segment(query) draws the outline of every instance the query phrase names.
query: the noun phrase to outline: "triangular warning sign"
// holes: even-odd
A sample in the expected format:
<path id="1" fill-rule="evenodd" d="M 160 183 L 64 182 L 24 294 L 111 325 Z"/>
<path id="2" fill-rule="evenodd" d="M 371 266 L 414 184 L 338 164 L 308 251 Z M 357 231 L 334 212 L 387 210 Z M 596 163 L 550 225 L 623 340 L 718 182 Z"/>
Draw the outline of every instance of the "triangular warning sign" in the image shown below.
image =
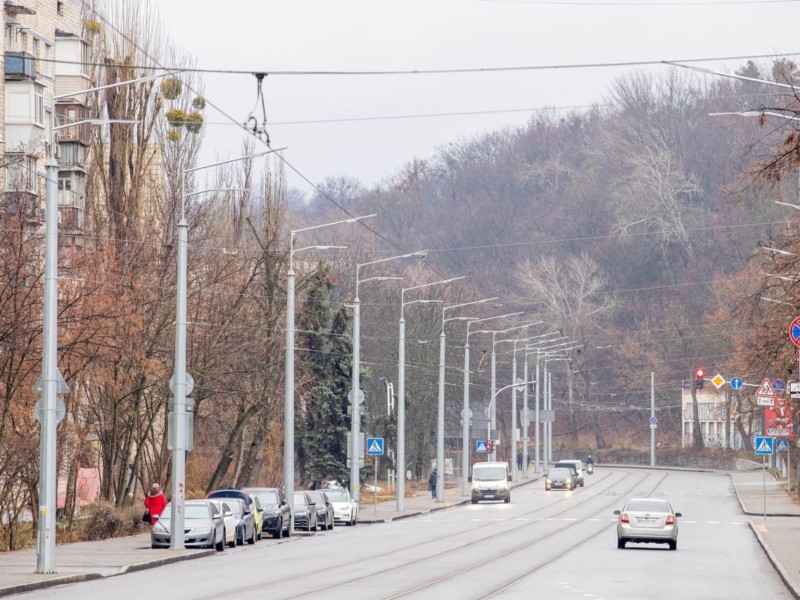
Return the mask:
<path id="1" fill-rule="evenodd" d="M 770 453 L 772 450 L 772 446 L 767 438 L 763 438 L 757 448 L 757 452 L 763 452 Z"/>
<path id="2" fill-rule="evenodd" d="M 485 442 L 479 442 L 478 441 L 476 450 L 479 452 L 486 452 L 486 446 Z"/>
<path id="3" fill-rule="evenodd" d="M 381 445 L 377 439 L 374 439 L 371 444 L 368 450 L 368 452 L 373 453 L 379 453 L 383 450 L 382 449 Z"/>
<path id="4" fill-rule="evenodd" d="M 770 380 L 767 377 L 762 383 L 755 395 L 759 396 L 774 397 L 775 393 L 772 387 Z"/>

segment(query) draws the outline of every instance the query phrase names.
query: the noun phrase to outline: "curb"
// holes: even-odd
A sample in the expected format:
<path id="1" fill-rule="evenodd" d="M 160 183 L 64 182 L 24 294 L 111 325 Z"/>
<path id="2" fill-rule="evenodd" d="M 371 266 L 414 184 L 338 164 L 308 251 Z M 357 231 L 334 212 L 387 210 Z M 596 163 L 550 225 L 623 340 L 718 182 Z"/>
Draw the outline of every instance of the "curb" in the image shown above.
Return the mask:
<path id="1" fill-rule="evenodd" d="M 746 508 L 739 492 L 734 476 L 729 472 L 728 474 L 734 489 L 738 501 L 743 514 L 750 516 L 764 516 L 765 512 L 761 511 L 762 512 L 751 511 Z M 794 513 L 787 513 L 767 512 L 766 517 L 783 517 L 800 518 L 800 514 Z"/>
<path id="2" fill-rule="evenodd" d="M 216 555 L 218 551 L 212 549 L 208 549 L 179 556 L 170 556 L 125 566 L 116 574 L 121 574 L 139 571 L 151 568 L 154 568 L 173 563 Z"/>
<path id="3" fill-rule="evenodd" d="M 0 597 L 10 596 L 23 593 L 34 591 L 66 584 L 78 583 L 102 578 L 102 575 L 94 573 L 86 573 L 88 574 L 69 575 L 40 581 L 21 584 L 0 588 Z"/>
<path id="4" fill-rule="evenodd" d="M 767 544 L 760 532 L 755 525 L 752 520 L 749 520 L 749 525 L 763 551 L 764 551 L 768 559 L 775 569 L 788 590 L 789 590 L 795 599 L 800 600 L 800 590 L 795 588 L 788 573 L 780 561 Z"/>

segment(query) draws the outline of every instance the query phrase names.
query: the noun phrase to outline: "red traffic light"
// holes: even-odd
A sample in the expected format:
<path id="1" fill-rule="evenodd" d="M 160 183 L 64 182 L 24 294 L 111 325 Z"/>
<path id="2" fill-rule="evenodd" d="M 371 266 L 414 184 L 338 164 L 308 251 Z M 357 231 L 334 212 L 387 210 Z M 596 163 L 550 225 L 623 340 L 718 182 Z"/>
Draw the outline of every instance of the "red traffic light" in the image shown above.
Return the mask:
<path id="1" fill-rule="evenodd" d="M 703 378 L 705 374 L 705 372 L 703 368 L 697 368 L 695 374 L 696 378 Z"/>

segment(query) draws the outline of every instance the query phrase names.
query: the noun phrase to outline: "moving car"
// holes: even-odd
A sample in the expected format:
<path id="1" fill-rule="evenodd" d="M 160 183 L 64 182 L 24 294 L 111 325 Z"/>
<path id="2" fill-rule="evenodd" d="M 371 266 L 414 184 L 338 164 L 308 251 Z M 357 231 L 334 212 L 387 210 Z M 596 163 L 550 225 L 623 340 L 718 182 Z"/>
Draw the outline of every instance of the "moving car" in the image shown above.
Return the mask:
<path id="1" fill-rule="evenodd" d="M 584 487 L 584 478 L 583 465 L 581 460 L 560 460 L 553 466 L 556 468 L 574 468 L 575 472 L 575 482 L 576 486 Z"/>
<path id="2" fill-rule="evenodd" d="M 334 526 L 334 509 L 325 491 L 319 490 L 314 490 L 305 492 L 316 502 L 318 525 L 324 530 L 331 530 Z"/>
<path id="3" fill-rule="evenodd" d="M 560 488 L 568 490 L 576 488 L 575 473 L 574 469 L 568 468 L 564 468 L 553 468 L 545 475 L 545 490 L 549 491 L 555 488 Z"/>
<path id="4" fill-rule="evenodd" d="M 310 532 L 317 532 L 317 515 L 316 504 L 306 491 L 295 492 L 294 499 L 294 525 L 295 529 L 305 529 Z"/>
<path id="5" fill-rule="evenodd" d="M 212 491 L 206 498 L 237 498 L 243 500 L 248 507 L 248 510 L 252 513 L 256 528 L 256 539 L 262 539 L 263 523 L 263 510 L 258 498 L 242 490 L 229 488 Z"/>
<path id="6" fill-rule="evenodd" d="M 352 526 L 356 525 L 358 517 L 359 507 L 359 503 L 353 499 L 348 488 L 340 487 L 329 487 L 324 490 L 333 508 L 333 517 L 335 523 L 341 523 Z"/>
<path id="7" fill-rule="evenodd" d="M 224 549 L 225 537 L 223 515 L 215 505 L 205 500 L 187 500 L 184 504 L 184 527 L 185 533 L 184 542 L 185 548 L 215 548 L 220 551 Z M 165 509 L 151 529 L 151 548 L 169 548 L 171 540 L 171 503 L 168 503 Z"/>
<path id="8" fill-rule="evenodd" d="M 214 504 L 223 516 L 225 544 L 229 547 L 235 547 L 237 544 L 237 531 L 238 519 L 233 513 L 228 503 L 221 499 L 215 499 L 207 501 Z"/>
<path id="9" fill-rule="evenodd" d="M 258 498 L 263 512 L 263 520 L 262 531 L 271 534 L 273 538 L 288 537 L 290 533 L 291 520 L 292 516 L 291 509 L 284 492 L 278 488 L 254 487 L 242 488 L 242 491 Z"/>
<path id="10" fill-rule="evenodd" d="M 678 524 L 677 518 L 682 516 L 680 512 L 675 512 L 669 502 L 663 499 L 643 498 L 634 498 L 628 500 L 621 511 L 617 510 L 613 513 L 619 516 L 617 525 L 618 549 L 624 549 L 627 542 L 640 543 L 667 543 L 670 550 L 677 550 Z"/>
<path id="11" fill-rule="evenodd" d="M 506 503 L 510 502 L 511 497 L 509 483 L 511 479 L 507 462 L 475 462 L 472 468 L 472 475 L 468 480 L 472 482 L 471 491 L 471 499 L 473 505 L 483 500 L 502 500 Z"/>

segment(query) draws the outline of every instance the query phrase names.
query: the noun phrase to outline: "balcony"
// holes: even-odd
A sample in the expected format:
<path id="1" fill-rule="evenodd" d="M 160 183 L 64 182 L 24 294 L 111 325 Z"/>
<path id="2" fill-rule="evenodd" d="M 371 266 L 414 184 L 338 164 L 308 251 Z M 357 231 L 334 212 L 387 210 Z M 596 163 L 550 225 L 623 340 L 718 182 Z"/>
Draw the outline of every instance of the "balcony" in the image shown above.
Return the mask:
<path id="1" fill-rule="evenodd" d="M 32 80 L 36 78 L 36 69 L 35 58 L 31 55 L 25 52 L 6 51 L 5 54 L 5 80 L 21 80 L 30 79 Z"/>

